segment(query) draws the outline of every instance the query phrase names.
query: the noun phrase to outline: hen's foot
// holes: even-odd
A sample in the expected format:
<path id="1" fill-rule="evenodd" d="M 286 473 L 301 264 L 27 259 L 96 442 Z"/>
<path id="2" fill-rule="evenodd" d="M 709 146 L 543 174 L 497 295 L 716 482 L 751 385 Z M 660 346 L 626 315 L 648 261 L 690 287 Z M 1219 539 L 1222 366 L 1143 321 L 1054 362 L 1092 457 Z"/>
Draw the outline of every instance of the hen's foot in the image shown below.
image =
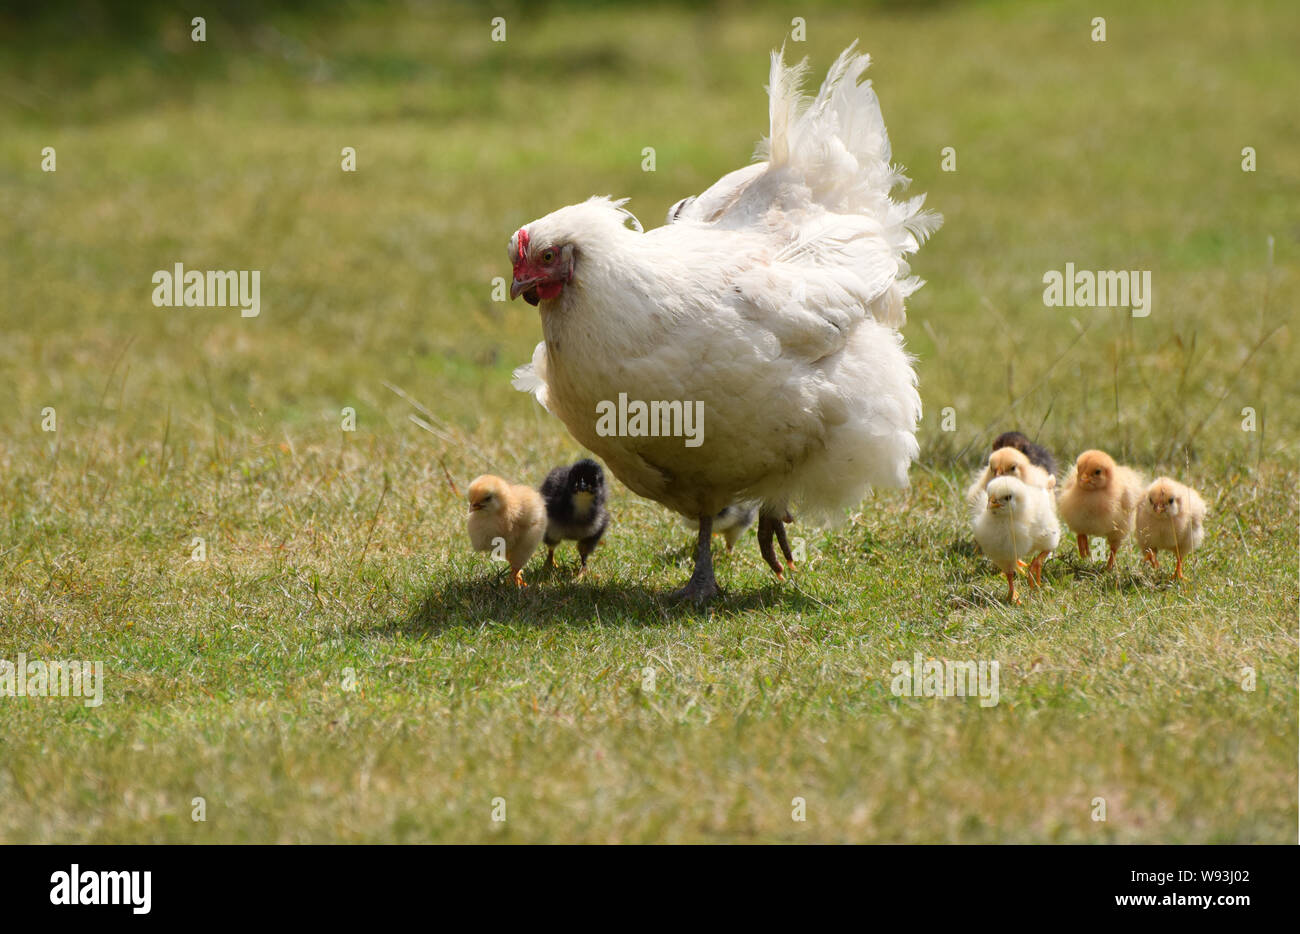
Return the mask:
<path id="1" fill-rule="evenodd" d="M 703 604 L 718 596 L 722 592 L 714 579 L 698 580 L 693 576 L 686 585 L 670 594 L 671 599 L 679 602 L 688 600 L 696 604 Z"/>

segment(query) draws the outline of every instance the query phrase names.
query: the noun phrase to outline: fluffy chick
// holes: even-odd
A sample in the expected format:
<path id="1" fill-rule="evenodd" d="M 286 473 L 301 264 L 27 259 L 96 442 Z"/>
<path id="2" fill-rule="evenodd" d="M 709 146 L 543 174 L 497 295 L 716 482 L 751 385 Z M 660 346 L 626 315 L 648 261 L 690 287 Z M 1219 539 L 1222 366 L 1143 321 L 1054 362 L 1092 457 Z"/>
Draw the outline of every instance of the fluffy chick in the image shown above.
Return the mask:
<path id="1" fill-rule="evenodd" d="M 1157 550 L 1173 551 L 1176 556 L 1175 578 L 1185 580 L 1182 570 L 1184 558 L 1200 546 L 1204 537 L 1204 522 L 1206 506 L 1201 496 L 1193 489 L 1166 477 L 1162 477 L 1151 483 L 1138 507 L 1136 517 L 1136 537 L 1145 559 L 1154 568 L 1158 568 Z"/>
<path id="2" fill-rule="evenodd" d="M 588 557 L 603 537 L 609 523 L 609 516 L 606 507 L 606 488 L 604 471 L 598 463 L 591 459 L 583 459 L 568 467 L 557 467 L 551 470 L 541 486 L 541 494 L 545 501 L 547 523 L 544 540 L 548 548 L 547 566 L 553 566 L 555 548 L 564 540 L 576 540 L 581 563 L 578 576 L 585 575 Z"/>
<path id="3" fill-rule="evenodd" d="M 1015 586 L 1015 575 L 1018 568 L 1029 567 L 1031 583 L 1041 584 L 1041 565 L 1060 542 L 1060 526 L 1055 511 L 1052 494 L 1044 488 L 1029 486 L 1012 475 L 994 478 L 985 490 L 980 491 L 981 507 L 973 522 L 974 537 L 984 554 L 1006 574 L 1009 587 L 1008 600 L 1014 603 L 1020 602 Z M 1023 558 L 1035 556 L 1032 564 L 1027 565 Z"/>
<path id="4" fill-rule="evenodd" d="M 537 548 L 546 529 L 546 506 L 538 492 L 527 486 L 509 484 L 498 476 L 482 475 L 471 481 L 468 493 L 469 508 L 468 531 L 474 551 L 491 551 L 504 541 L 505 556 L 510 565 L 515 586 L 524 587 L 522 569 Z"/>
<path id="5" fill-rule="evenodd" d="M 725 507 L 714 517 L 712 528 L 714 534 L 722 534 L 726 543 L 726 551 L 731 552 L 742 534 L 753 524 L 758 514 L 758 505 L 754 503 L 735 503 Z M 684 524 L 693 529 L 698 530 L 699 524 L 697 519 L 684 518 Z"/>
<path id="6" fill-rule="evenodd" d="M 1004 448 L 1013 448 L 1026 455 L 1033 464 L 1041 468 L 1054 478 L 1056 474 L 1056 461 L 1048 449 L 1031 441 L 1028 437 L 1018 431 L 1009 431 L 998 436 L 994 441 L 992 447 L 992 453 Z"/>
<path id="7" fill-rule="evenodd" d="M 973 504 L 977 501 L 979 493 L 984 490 L 994 478 L 1002 476 L 1014 476 L 1027 485 L 1041 489 L 1052 490 L 1056 485 L 1056 479 L 1054 475 L 1031 461 L 1023 452 L 1013 447 L 1004 447 L 994 450 L 990 455 L 986 467 L 967 491 L 967 500 Z"/>
<path id="8" fill-rule="evenodd" d="M 1132 469 L 1118 465 L 1105 451 L 1089 450 L 1080 454 L 1065 483 L 1059 501 L 1060 514 L 1076 535 L 1080 557 L 1090 558 L 1089 537 L 1094 535 L 1106 538 L 1110 547 L 1106 570 L 1113 569 L 1120 544 L 1133 530 L 1135 512 L 1143 494 L 1144 484 L 1140 475 Z"/>

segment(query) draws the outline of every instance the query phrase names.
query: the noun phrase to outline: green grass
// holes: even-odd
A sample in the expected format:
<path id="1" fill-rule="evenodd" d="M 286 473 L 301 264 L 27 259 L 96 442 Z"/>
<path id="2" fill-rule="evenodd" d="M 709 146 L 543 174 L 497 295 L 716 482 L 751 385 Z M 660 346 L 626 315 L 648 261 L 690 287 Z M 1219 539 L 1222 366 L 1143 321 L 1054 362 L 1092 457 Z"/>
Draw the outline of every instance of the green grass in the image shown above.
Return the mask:
<path id="1" fill-rule="evenodd" d="M 75 36 L 0 42 L 0 322 L 0 657 L 103 659 L 105 702 L 0 698 L 0 839 L 6 842 L 427 841 L 817 841 L 1284 842 L 1297 839 L 1297 685 L 1296 255 L 1300 141 L 1294 110 L 1300 18 L 1288 3 L 1183 4 L 1014 3 L 849 9 L 801 4 L 815 73 L 855 36 L 869 49 L 896 155 L 948 222 L 914 264 L 929 283 L 911 302 L 905 334 L 918 359 L 926 415 L 911 489 L 874 495 L 833 533 L 794 526 L 808 557 L 793 583 L 775 584 L 749 537 L 718 565 L 726 597 L 701 613 L 664 600 L 688 575 L 690 535 L 671 514 L 615 485 L 612 528 L 586 582 L 533 564 L 522 595 L 467 546 L 458 488 L 486 469 L 529 483 L 580 452 L 561 426 L 508 384 L 540 335 L 535 309 L 489 300 L 510 232 L 538 215 L 594 193 L 626 195 L 645 222 L 747 159 L 765 124 L 766 55 L 790 27 L 787 7 L 519 9 L 502 46 L 470 9 L 367 8 L 314 25 L 291 17 L 237 29 L 212 19 L 206 46 L 186 40 L 189 14 L 113 46 Z M 1048 588 L 1009 608 L 1002 579 L 972 546 L 959 493 L 994 430 L 1036 430 L 1064 459 L 1091 445 L 1197 485 L 1212 507 L 1208 538 L 1181 587 L 1141 567 L 1131 550 L 1114 576 L 1066 551 L 1047 565 Z M 262 269 L 262 314 L 152 307 L 150 274 L 179 261 L 191 268 Z M 1042 307 L 1042 273 L 1072 261 L 1081 268 L 1153 270 L 1153 314 Z M 1001 703 L 894 697 L 889 666 L 912 657 L 999 660 Z M 431 411 L 441 437 L 413 425 L 414 404 Z M 341 147 L 357 147 L 360 172 L 339 171 Z M 1108 17 L 1108 42 L 1088 41 L 1094 15 Z M 58 172 L 39 172 L 41 147 L 57 148 Z M 939 171 L 941 147 L 957 147 L 958 172 Z M 657 172 L 640 171 L 642 147 L 657 147 Z M 339 431 L 342 407 L 357 409 L 357 432 Z M 1257 148 L 1258 172 L 1239 170 L 1245 145 Z M 41 432 L 42 407 L 57 409 L 58 432 Z M 208 561 L 190 561 L 193 537 L 207 540 Z M 807 799 L 807 822 L 791 821 L 792 798 Z M 191 821 L 193 797 L 207 799 L 207 822 Z M 490 820 L 494 797 L 507 799 L 507 821 Z M 1091 820 L 1094 797 L 1107 799 L 1107 821 Z M 1240 428 L 1248 405 L 1260 430 Z"/>

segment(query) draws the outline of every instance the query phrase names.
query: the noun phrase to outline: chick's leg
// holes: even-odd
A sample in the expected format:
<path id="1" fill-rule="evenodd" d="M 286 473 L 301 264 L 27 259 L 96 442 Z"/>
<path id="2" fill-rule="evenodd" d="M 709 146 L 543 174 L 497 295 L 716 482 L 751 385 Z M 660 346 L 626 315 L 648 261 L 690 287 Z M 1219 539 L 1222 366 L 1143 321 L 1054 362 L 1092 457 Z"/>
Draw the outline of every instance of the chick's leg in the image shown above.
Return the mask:
<path id="1" fill-rule="evenodd" d="M 712 526 L 713 520 L 712 514 L 699 517 L 699 533 L 693 574 L 685 586 L 671 594 L 674 599 L 689 599 L 697 603 L 703 603 L 718 595 L 719 591 L 713 569 L 711 549 Z"/>
<path id="2" fill-rule="evenodd" d="M 1077 539 L 1078 549 L 1080 557 L 1086 560 L 1091 558 L 1090 552 L 1089 539 L 1086 534 L 1078 534 Z"/>
<path id="3" fill-rule="evenodd" d="M 1110 572 L 1114 567 L 1116 561 L 1121 540 L 1113 539 L 1108 539 L 1109 555 L 1105 570 Z"/>
<path id="4" fill-rule="evenodd" d="M 1143 558 L 1151 567 L 1158 570 L 1159 566 L 1158 562 L 1158 558 L 1155 550 L 1149 548 L 1144 550 Z"/>
<path id="5" fill-rule="evenodd" d="M 588 557 L 594 550 L 600 539 L 600 535 L 598 534 L 582 540 L 578 541 L 578 550 L 580 558 L 580 568 L 577 576 L 579 580 L 585 576 L 587 569 L 587 561 Z"/>
<path id="6" fill-rule="evenodd" d="M 1176 559 L 1175 578 L 1180 581 L 1186 581 L 1187 579 L 1184 575 L 1182 570 L 1183 564 L 1183 557 L 1181 551 L 1176 554 Z"/>
<path id="7" fill-rule="evenodd" d="M 1006 573 L 1009 586 L 1008 601 L 1014 604 L 1020 604 L 1020 598 L 1016 591 L 1015 584 L 1015 569 Z"/>
<path id="8" fill-rule="evenodd" d="M 1043 563 L 1049 553 L 1045 551 L 1035 557 L 1029 566 L 1028 576 L 1031 583 L 1035 586 L 1041 586 L 1042 582 L 1041 576 Z"/>

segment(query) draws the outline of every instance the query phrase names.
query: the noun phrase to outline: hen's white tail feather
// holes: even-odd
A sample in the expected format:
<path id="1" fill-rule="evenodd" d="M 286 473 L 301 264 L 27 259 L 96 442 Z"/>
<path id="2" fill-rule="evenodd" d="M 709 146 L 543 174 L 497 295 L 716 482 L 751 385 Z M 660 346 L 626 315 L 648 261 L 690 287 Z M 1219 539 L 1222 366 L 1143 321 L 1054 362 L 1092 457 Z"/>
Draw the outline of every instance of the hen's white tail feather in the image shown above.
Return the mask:
<path id="1" fill-rule="evenodd" d="M 890 192 L 909 183 L 901 167 L 891 164 L 891 147 L 876 93 L 864 75 L 871 62 L 868 54 L 857 54 L 855 42 L 838 57 L 811 101 L 799 90 L 808 65 L 785 65 L 782 51 L 773 53 L 769 81 L 770 133 L 759 146 L 759 156 L 768 159 L 763 172 L 746 183 L 745 192 L 730 198 L 719 219 L 723 226 L 753 224 L 760 216 L 771 222 L 770 207 L 779 207 L 790 241 L 775 259 L 796 264 L 806 276 L 816 276 L 833 267 L 877 270 L 884 259 L 891 265 L 890 282 L 875 278 L 855 292 L 873 292 L 862 305 L 880 322 L 898 328 L 906 321 L 902 301 L 924 283 L 910 275 L 906 259 L 943 223 L 940 215 L 924 210 L 924 194 L 896 202 Z M 718 203 L 711 190 L 700 197 L 701 202 Z"/>

